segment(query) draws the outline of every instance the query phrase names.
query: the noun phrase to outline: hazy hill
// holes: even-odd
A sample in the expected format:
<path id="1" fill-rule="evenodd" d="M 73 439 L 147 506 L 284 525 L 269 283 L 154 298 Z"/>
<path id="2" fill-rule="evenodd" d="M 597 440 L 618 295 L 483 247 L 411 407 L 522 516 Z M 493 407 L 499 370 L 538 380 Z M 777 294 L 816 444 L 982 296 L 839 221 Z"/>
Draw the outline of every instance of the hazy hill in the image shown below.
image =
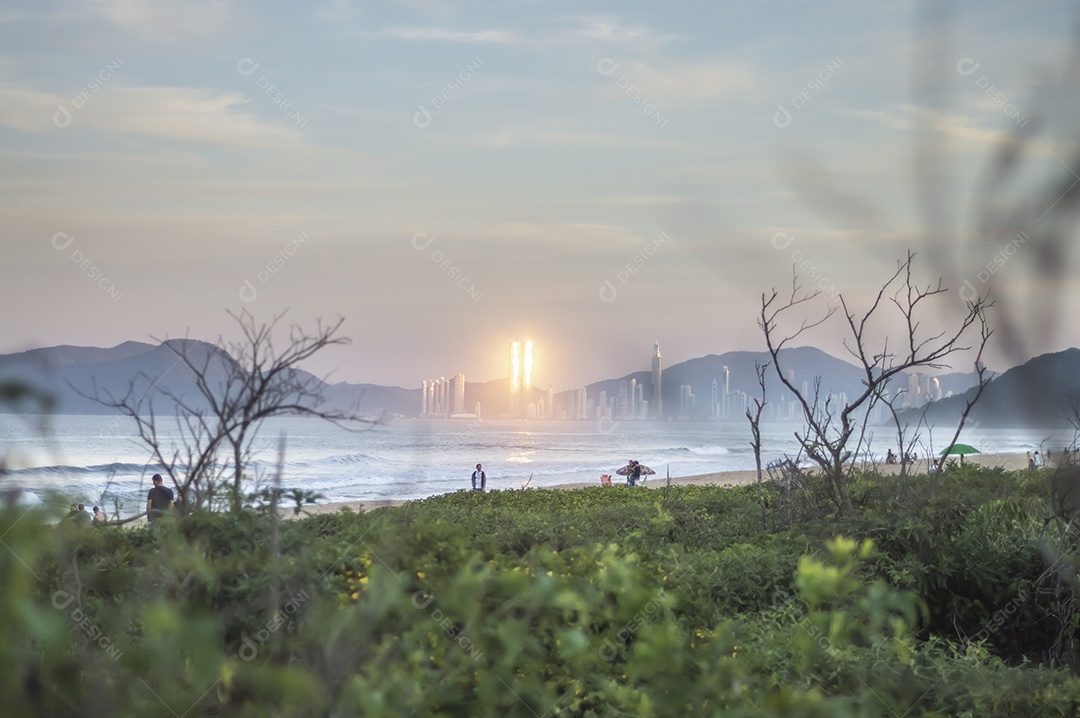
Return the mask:
<path id="1" fill-rule="evenodd" d="M 155 412 L 172 413 L 173 407 L 159 390 L 167 391 L 198 407 L 202 404 L 191 373 L 178 358 L 178 352 L 185 351 L 202 363 L 209 360 L 211 385 L 218 382 L 231 359 L 213 344 L 189 339 L 175 339 L 156 345 L 130 341 L 111 348 L 59 346 L 0 356 L 0 379 L 17 379 L 55 396 L 57 413 L 111 413 L 104 406 L 78 393 L 123 396 L 134 379 L 138 394 L 151 389 Z M 725 365 L 730 369 L 730 392 L 743 392 L 752 397 L 759 395 L 754 365 L 769 359 L 765 352 L 736 351 L 692 359 L 666 367 L 663 372 L 663 395 L 665 415 L 672 418 L 678 413 L 680 385 L 689 384 L 697 400 L 691 418 L 709 418 L 711 384 L 715 378 L 722 396 Z M 856 366 L 812 347 L 784 349 L 781 363 L 793 373 L 796 386 L 812 388 L 815 377 L 821 376 L 823 394 L 845 392 L 852 398 L 862 391 L 863 374 Z M 420 389 L 340 382 L 324 386 L 329 406 L 372 415 L 383 411 L 404 416 L 418 416 L 422 405 Z M 466 383 L 465 409 L 468 413 L 480 402 L 484 418 L 499 418 L 507 409 L 507 386 L 505 377 L 491 381 Z M 617 396 L 620 382 L 635 379 L 644 386 L 644 398 L 651 399 L 651 373 L 645 370 L 588 384 L 588 395 L 594 402 L 604 390 L 609 397 Z M 973 383 L 973 374 L 953 374 L 940 377 L 943 390 L 962 391 Z M 790 399 L 771 366 L 766 375 L 768 400 L 776 404 L 781 398 Z M 569 391 L 555 395 L 556 411 L 569 407 Z M 546 396 L 546 391 L 534 389 L 531 402 Z"/>
<path id="2" fill-rule="evenodd" d="M 220 383 L 233 360 L 215 345 L 193 339 L 174 339 L 155 345 L 132 341 L 110 348 L 58 346 L 0 356 L 0 380 L 17 380 L 56 398 L 55 412 L 73 414 L 109 414 L 113 411 L 84 395 L 123 397 L 134 383 L 135 394 L 152 400 L 155 413 L 172 414 L 175 408 L 162 391 L 180 397 L 193 407 L 205 408 L 205 403 L 195 386 L 194 375 L 179 358 L 180 352 L 186 352 L 196 365 L 208 367 L 208 380 L 211 387 Z M 419 413 L 421 393 L 419 388 L 413 389 L 341 382 L 324 386 L 328 407 L 355 410 L 363 414 L 375 414 L 386 411 L 396 414 L 415 415 Z M 476 402 L 488 397 L 483 385 L 479 385 Z M 321 382 L 319 378 L 302 371 L 301 376 Z M 14 407 L 2 406 L 0 411 L 13 411 Z M 21 406 L 18 410 L 27 410 L 31 407 Z"/>
<path id="3" fill-rule="evenodd" d="M 1058 427 L 1068 423 L 1065 417 L 1073 410 L 1080 410 L 1080 349 L 1072 348 L 1062 352 L 1040 355 L 1019 366 L 1008 370 L 991 381 L 973 409 L 968 421 L 987 427 L 1021 427 L 1044 428 Z M 955 424 L 965 403 L 973 394 L 974 388 L 962 394 L 936 402 L 928 408 L 927 417 L 929 422 L 940 424 Z"/>
<path id="4" fill-rule="evenodd" d="M 662 376 L 662 396 L 665 416 L 673 417 L 678 414 L 680 385 L 690 385 L 695 398 L 695 406 L 690 418 L 706 418 L 710 417 L 711 387 L 713 380 L 717 380 L 719 396 L 724 395 L 725 365 L 729 372 L 729 390 L 733 394 L 741 391 L 751 397 L 761 396 L 754 364 L 769 362 L 768 352 L 731 351 L 720 355 L 715 354 L 689 360 L 664 368 Z M 846 393 L 851 400 L 863 391 L 864 374 L 861 369 L 850 363 L 832 356 L 814 347 L 795 347 L 780 351 L 781 365 L 801 391 L 804 381 L 809 392 L 813 393 L 815 378 L 821 377 L 821 394 Z M 604 380 L 587 385 L 588 396 L 595 400 L 603 390 L 608 397 L 617 396 L 620 382 L 635 379 L 645 385 L 644 396 L 650 400 L 652 393 L 651 372 L 639 371 L 614 379 Z M 775 368 L 770 366 L 766 373 L 766 389 L 768 402 L 777 402 L 782 398 L 789 400 L 793 398 L 777 377 Z M 955 373 L 941 378 L 943 391 L 968 389 L 974 382 L 973 375 Z"/>
<path id="5" fill-rule="evenodd" d="M 35 365 L 44 368 L 81 363 L 94 363 L 104 361 L 112 361 L 140 354 L 152 349 L 154 345 L 133 341 L 129 341 L 112 348 L 84 347 L 65 345 L 36 349 L 0 356 L 0 372 L 6 367 L 25 364 Z"/>
<path id="6" fill-rule="evenodd" d="M 329 406 L 345 410 L 351 410 L 364 415 L 374 415 L 385 411 L 395 414 L 411 415 L 417 413 L 421 398 L 421 391 L 417 389 L 407 389 L 362 383 L 358 384 L 350 384 L 346 382 L 340 382 L 328 386 L 326 393 Z"/>
<path id="7" fill-rule="evenodd" d="M 144 396 L 153 401 L 154 410 L 172 413 L 172 403 L 160 395 L 161 391 L 171 392 L 198 407 L 203 406 L 195 387 L 191 371 L 179 360 L 178 352 L 185 352 L 199 364 L 206 363 L 211 384 L 223 376 L 225 367 L 232 360 L 214 345 L 189 339 L 168 340 L 157 346 L 136 342 L 127 342 L 109 349 L 62 346 L 0 356 L 0 379 L 21 381 L 53 396 L 56 401 L 55 412 L 60 413 L 80 413 L 103 414 L 111 411 L 87 396 L 122 397 L 131 389 L 138 396 Z"/>

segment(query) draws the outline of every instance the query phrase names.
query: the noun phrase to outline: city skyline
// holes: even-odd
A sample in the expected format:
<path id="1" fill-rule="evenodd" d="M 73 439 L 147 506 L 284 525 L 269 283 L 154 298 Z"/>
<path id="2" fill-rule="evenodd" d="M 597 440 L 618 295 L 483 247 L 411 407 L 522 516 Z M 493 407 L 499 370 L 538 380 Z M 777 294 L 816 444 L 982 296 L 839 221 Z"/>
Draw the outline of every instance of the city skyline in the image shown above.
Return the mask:
<path id="1" fill-rule="evenodd" d="M 648 369 L 634 372 L 648 376 L 649 398 L 645 398 L 645 383 L 634 376 L 610 377 L 574 387 L 540 389 L 531 385 L 530 371 L 534 354 L 533 344 L 529 339 L 510 342 L 507 357 L 507 377 L 477 383 L 483 386 L 505 382 L 505 394 L 488 395 L 487 409 L 477 400 L 466 410 L 466 376 L 459 372 L 449 379 L 444 377 L 421 381 L 421 417 L 475 419 L 490 418 L 608 420 L 740 420 L 750 406 L 751 398 L 744 390 L 731 390 L 729 366 L 723 364 L 709 380 L 678 384 L 677 410 L 663 410 L 663 364 L 659 341 L 654 342 Z M 892 397 L 898 409 L 918 408 L 932 401 L 952 396 L 952 391 L 944 392 L 938 377 L 919 371 L 908 374 L 904 386 L 893 386 Z M 778 395 L 767 401 L 763 416 L 768 419 L 797 420 L 802 411 L 801 403 L 782 388 Z M 786 374 L 793 384 L 801 383 L 801 395 L 812 402 L 810 377 L 802 377 L 791 367 Z M 831 401 L 837 406 L 847 405 L 847 391 L 830 392 L 818 397 L 819 402 Z M 878 403 L 871 414 L 871 420 L 879 424 L 889 419 L 887 405 Z M 609 393 L 606 388 L 590 394 L 588 387 L 606 384 L 617 380 L 616 391 Z M 708 391 L 708 404 L 699 403 L 699 396 L 705 396 Z"/>

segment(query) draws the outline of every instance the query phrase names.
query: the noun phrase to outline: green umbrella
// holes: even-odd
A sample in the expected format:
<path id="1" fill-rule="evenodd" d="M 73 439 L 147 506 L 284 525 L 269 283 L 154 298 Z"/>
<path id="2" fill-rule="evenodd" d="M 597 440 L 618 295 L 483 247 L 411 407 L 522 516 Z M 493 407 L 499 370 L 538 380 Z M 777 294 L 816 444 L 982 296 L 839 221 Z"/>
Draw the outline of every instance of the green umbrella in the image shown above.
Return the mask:
<path id="1" fill-rule="evenodd" d="M 961 443 L 957 443 L 947 450 L 942 450 L 941 455 L 945 457 L 946 453 L 953 455 L 960 455 L 962 464 L 964 455 L 979 454 L 981 451 L 970 445 Z"/>

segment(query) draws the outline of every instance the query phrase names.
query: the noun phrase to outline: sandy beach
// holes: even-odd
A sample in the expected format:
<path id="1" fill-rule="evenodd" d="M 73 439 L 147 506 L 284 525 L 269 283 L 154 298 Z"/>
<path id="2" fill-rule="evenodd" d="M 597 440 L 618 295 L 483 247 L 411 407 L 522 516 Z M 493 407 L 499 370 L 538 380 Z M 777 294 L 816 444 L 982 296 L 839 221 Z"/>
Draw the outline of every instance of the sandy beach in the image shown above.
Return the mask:
<path id="1" fill-rule="evenodd" d="M 671 476 L 671 485 L 743 485 L 755 482 L 757 477 L 756 470 L 741 470 L 677 477 Z M 375 509 L 404 504 L 405 500 L 359 500 L 354 501 L 319 504 L 305 506 L 302 515 L 312 515 L 337 512 L 345 508 L 355 511 L 370 511 Z M 1026 454 L 978 454 L 964 457 L 964 462 L 990 467 L 1001 467 L 1007 470 L 1024 469 L 1027 465 Z M 595 483 L 567 483 L 544 487 L 536 487 L 535 490 L 568 490 L 599 486 L 599 475 Z M 663 487 L 667 482 L 666 476 L 649 476 L 643 487 L 654 489 Z M 880 462 L 876 468 L 883 474 L 899 474 L 901 467 Z M 925 459 L 916 464 L 915 473 L 926 473 L 926 463 Z M 497 478 L 489 479 L 489 490 L 501 490 Z M 613 476 L 614 488 L 622 486 L 623 477 Z M 462 488 L 466 488 L 467 476 Z M 951 457 L 958 461 L 960 457 Z"/>

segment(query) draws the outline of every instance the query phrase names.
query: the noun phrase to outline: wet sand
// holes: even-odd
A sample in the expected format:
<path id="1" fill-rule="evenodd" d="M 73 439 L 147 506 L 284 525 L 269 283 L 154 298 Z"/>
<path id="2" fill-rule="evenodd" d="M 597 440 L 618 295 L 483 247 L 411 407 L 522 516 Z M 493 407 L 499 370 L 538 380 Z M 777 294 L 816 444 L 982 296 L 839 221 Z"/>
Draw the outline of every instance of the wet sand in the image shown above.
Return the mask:
<path id="1" fill-rule="evenodd" d="M 756 482 L 757 470 L 740 470 L 678 477 L 671 476 L 671 485 L 743 485 Z M 305 506 L 302 516 L 337 512 L 346 508 L 356 511 L 370 511 L 375 509 L 404 504 L 405 500 L 355 500 Z M 1027 460 L 1025 454 L 980 454 L 964 457 L 964 463 L 973 463 L 990 467 L 1001 467 L 1011 470 L 1027 468 Z M 596 482 L 565 483 L 546 487 L 533 487 L 528 490 L 563 490 L 600 486 L 598 476 Z M 647 478 L 644 487 L 654 489 L 663 487 L 667 482 L 666 476 L 659 474 Z M 881 474 L 899 475 L 901 467 L 880 462 L 876 468 Z M 497 478 L 489 478 L 489 490 L 512 489 L 518 486 L 500 487 Z M 916 464 L 911 473 L 926 473 L 927 463 L 925 459 Z M 623 484 L 623 477 L 612 475 L 614 489 Z M 467 479 L 461 488 L 466 489 Z M 875 468 L 869 464 L 865 468 Z M 287 512 L 292 516 L 292 509 Z"/>

